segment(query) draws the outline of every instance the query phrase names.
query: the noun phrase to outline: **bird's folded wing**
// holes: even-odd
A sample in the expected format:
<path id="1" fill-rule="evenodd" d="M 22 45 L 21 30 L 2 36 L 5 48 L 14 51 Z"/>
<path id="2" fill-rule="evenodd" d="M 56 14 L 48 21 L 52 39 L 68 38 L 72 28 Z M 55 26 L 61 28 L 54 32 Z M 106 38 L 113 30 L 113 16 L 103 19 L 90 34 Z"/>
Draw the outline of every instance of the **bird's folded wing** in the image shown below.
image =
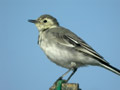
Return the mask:
<path id="1" fill-rule="evenodd" d="M 70 32 L 70 33 L 63 34 L 59 34 L 57 35 L 57 39 L 55 39 L 59 42 L 58 43 L 68 47 L 70 47 L 82 52 L 95 58 L 102 63 L 109 63 L 105 60 L 104 59 L 100 54 L 99 54 L 91 47 L 85 42 L 80 38 L 74 34 Z"/>

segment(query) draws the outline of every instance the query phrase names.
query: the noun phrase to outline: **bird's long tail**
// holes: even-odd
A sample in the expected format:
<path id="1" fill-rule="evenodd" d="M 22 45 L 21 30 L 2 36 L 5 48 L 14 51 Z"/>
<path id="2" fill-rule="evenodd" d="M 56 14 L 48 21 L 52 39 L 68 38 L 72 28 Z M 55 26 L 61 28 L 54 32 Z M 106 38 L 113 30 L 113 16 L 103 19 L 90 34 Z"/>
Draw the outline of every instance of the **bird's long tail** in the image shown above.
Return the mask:
<path id="1" fill-rule="evenodd" d="M 105 68 L 113 72 L 114 73 L 119 75 L 120 77 L 120 70 L 112 66 L 108 63 L 101 63 L 100 65 Z"/>

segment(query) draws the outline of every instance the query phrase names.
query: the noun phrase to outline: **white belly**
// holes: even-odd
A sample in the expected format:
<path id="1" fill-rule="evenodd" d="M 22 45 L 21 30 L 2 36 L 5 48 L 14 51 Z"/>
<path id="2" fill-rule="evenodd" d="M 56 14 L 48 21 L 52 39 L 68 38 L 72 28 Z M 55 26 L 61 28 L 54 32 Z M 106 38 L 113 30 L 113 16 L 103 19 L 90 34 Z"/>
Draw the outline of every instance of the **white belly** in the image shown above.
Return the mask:
<path id="1" fill-rule="evenodd" d="M 74 67 L 70 64 L 74 62 L 76 65 L 75 67 L 77 68 L 78 67 L 88 65 L 94 65 L 95 63 L 95 66 L 97 62 L 98 63 L 97 61 L 90 57 L 84 55 L 84 54 L 74 50 L 74 49 L 66 48 L 63 46 L 64 47 L 60 46 L 59 46 L 56 44 L 48 44 L 47 42 L 47 44 L 43 42 L 42 41 L 41 45 L 40 45 L 43 50 L 47 56 L 50 60 L 58 65 L 59 65 L 66 68 L 72 68 Z"/>

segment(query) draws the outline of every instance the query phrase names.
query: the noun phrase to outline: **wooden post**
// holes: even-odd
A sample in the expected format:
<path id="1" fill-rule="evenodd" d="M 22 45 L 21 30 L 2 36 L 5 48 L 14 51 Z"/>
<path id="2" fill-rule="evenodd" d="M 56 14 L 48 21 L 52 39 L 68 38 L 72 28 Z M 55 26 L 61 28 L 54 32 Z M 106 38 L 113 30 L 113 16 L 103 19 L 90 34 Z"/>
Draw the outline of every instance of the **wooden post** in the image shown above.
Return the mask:
<path id="1" fill-rule="evenodd" d="M 80 89 L 79 88 L 79 84 L 73 83 L 62 83 L 62 85 L 61 90 L 82 90 Z M 50 90 L 55 90 L 55 86 L 53 86 L 48 89 Z"/>

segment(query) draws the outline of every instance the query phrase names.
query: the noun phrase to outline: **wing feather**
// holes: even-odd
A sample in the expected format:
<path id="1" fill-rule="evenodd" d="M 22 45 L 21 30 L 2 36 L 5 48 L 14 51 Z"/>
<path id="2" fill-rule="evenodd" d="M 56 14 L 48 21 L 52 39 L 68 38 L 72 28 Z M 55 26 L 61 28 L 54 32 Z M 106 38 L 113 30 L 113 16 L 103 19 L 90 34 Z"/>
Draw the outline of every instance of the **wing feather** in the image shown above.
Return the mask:
<path id="1" fill-rule="evenodd" d="M 105 63 L 103 62 L 108 63 L 105 59 L 104 61 L 104 58 L 99 54 L 91 47 L 85 42 L 81 39 L 80 38 L 76 40 L 69 36 L 64 36 L 65 38 L 64 39 L 66 40 L 73 45 L 74 45 L 74 48 L 87 54 L 92 56 L 96 58 L 102 63 Z"/>
<path id="2" fill-rule="evenodd" d="M 60 27 L 58 28 L 52 29 L 51 31 L 52 35 L 55 39 L 54 40 L 58 43 L 67 47 L 70 47 L 82 52 L 86 54 L 91 56 L 91 57 L 95 58 L 102 63 L 104 63 L 108 64 L 109 63 L 105 60 L 104 59 L 100 54 L 99 54 L 90 46 L 83 40 L 76 35 L 72 32 L 67 29 Z"/>

